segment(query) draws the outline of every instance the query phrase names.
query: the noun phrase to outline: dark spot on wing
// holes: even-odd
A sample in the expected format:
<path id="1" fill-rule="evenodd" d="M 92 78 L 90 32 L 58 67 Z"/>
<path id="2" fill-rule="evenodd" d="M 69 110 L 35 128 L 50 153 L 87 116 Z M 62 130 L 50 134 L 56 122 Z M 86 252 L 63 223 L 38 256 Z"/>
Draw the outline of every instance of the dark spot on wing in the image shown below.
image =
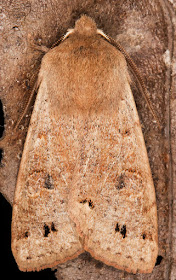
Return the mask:
<path id="1" fill-rule="evenodd" d="M 121 234 L 124 239 L 126 236 L 126 225 L 123 225 L 120 231 Z"/>
<path id="2" fill-rule="evenodd" d="M 48 189 L 54 189 L 54 185 L 53 181 L 52 176 L 48 174 L 45 180 L 45 183 L 44 187 Z"/>
<path id="3" fill-rule="evenodd" d="M 81 200 L 80 203 L 85 204 L 87 201 L 87 199 L 83 199 L 85 200 Z"/>
<path id="4" fill-rule="evenodd" d="M 145 241 L 146 237 L 146 234 L 144 233 L 143 232 L 142 237 Z"/>
<path id="5" fill-rule="evenodd" d="M 122 174 L 117 178 L 116 184 L 115 182 L 115 187 L 119 190 L 125 187 L 125 183 L 124 180 L 125 176 L 126 175 Z"/>
<path id="6" fill-rule="evenodd" d="M 51 230 L 52 232 L 56 232 L 57 230 L 55 227 L 54 223 L 52 221 L 51 226 Z"/>
<path id="7" fill-rule="evenodd" d="M 90 208 L 93 209 L 94 207 L 94 205 L 92 201 L 90 199 L 88 202 Z"/>
<path id="8" fill-rule="evenodd" d="M 89 208 L 93 209 L 95 207 L 92 200 L 90 199 L 86 199 L 82 200 L 79 202 L 83 204 L 88 203 Z"/>
<path id="9" fill-rule="evenodd" d="M 27 238 L 28 238 L 29 234 L 27 230 L 24 234 L 24 237 Z"/>
<path id="10" fill-rule="evenodd" d="M 130 134 L 130 129 L 126 129 L 124 133 L 124 135 L 129 136 Z"/>
<path id="11" fill-rule="evenodd" d="M 120 231 L 119 224 L 117 223 L 115 228 L 115 232 L 119 232 Z"/>
<path id="12" fill-rule="evenodd" d="M 48 237 L 49 233 L 50 233 L 50 229 L 48 225 L 44 224 L 43 228 L 44 230 L 44 237 Z"/>
<path id="13" fill-rule="evenodd" d="M 124 239 L 126 236 L 126 225 L 123 225 L 122 227 L 118 224 L 120 223 L 117 223 L 115 229 L 115 234 L 116 232 L 120 232 L 120 233 Z"/>
<path id="14" fill-rule="evenodd" d="M 44 237 L 48 237 L 51 232 L 57 232 L 57 230 L 53 221 L 51 224 L 51 226 L 50 226 L 45 223 L 44 224 L 43 228 L 44 230 Z"/>

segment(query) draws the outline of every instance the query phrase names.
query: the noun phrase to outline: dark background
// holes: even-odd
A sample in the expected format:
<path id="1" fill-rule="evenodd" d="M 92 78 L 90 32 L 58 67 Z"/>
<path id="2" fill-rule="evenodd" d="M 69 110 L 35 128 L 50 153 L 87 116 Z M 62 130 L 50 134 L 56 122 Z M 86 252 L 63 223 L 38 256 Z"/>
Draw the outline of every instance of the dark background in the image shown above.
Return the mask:
<path id="1" fill-rule="evenodd" d="M 22 279 L 28 280 L 29 279 L 33 279 L 52 280 L 56 279 L 54 275 L 56 273 L 50 269 L 46 269 L 42 271 L 38 272 L 21 272 L 18 268 L 16 263 L 13 257 L 11 249 L 11 226 L 12 208 L 5 198 L 4 198 L 2 194 L 0 194 L 0 241 L 1 263 L 1 272 L 2 278 L 4 274 L 6 279 L 11 279 L 12 276 L 19 280 Z"/>

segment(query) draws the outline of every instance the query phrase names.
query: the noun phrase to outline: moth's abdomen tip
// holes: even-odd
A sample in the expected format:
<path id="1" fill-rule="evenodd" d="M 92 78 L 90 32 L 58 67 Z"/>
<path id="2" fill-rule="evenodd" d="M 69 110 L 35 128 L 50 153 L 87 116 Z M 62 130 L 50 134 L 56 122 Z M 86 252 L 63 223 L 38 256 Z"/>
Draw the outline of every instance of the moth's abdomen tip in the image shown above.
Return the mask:
<path id="1" fill-rule="evenodd" d="M 81 18 L 76 21 L 74 31 L 82 35 L 90 36 L 96 34 L 97 32 L 97 28 L 96 24 L 93 19 L 85 15 L 82 15 Z"/>

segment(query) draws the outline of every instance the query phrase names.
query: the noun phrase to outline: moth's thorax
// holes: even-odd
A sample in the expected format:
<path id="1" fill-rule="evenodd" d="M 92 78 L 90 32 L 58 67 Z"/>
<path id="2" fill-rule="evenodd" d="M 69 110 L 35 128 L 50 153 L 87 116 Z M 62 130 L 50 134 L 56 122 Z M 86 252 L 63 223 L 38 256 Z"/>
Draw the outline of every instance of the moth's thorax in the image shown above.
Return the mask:
<path id="1" fill-rule="evenodd" d="M 84 15 L 77 21 L 74 29 L 70 31 L 70 35 L 57 47 L 48 52 L 43 59 L 40 76 L 45 76 L 45 82 L 47 83 L 47 87 L 51 93 L 55 91 L 58 93 L 58 100 L 53 100 L 53 104 L 57 104 L 66 110 L 72 110 L 79 109 L 85 112 L 95 110 L 105 111 L 110 108 L 116 110 L 122 93 L 126 91 L 129 86 L 129 77 L 125 60 L 123 56 L 119 51 L 100 36 L 97 32 L 97 28 L 95 22 L 90 18 Z"/>
<path id="2" fill-rule="evenodd" d="M 122 93 L 128 85 L 129 78 L 125 60 L 121 53 L 97 34 L 90 36 L 84 36 L 81 34 L 74 33 L 60 45 L 46 54 L 43 60 L 40 75 L 47 77 L 46 83 L 52 96 L 52 92 L 57 89 L 58 95 L 58 101 L 53 99 L 53 104 L 57 104 L 59 101 L 59 106 L 66 108 L 75 110 L 75 108 L 85 111 L 91 111 L 95 109 L 97 110 L 103 111 L 109 108 L 109 106 L 116 109 L 118 105 L 119 99 Z"/>

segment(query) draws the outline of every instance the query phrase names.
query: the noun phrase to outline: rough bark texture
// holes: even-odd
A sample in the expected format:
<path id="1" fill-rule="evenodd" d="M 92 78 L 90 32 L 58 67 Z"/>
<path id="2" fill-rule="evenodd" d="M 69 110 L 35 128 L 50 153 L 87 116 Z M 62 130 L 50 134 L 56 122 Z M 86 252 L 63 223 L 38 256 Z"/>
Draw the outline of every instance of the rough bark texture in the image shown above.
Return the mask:
<path id="1" fill-rule="evenodd" d="M 84 253 L 76 259 L 58 266 L 56 274 L 57 279 L 69 280 L 74 279 L 137 279 L 176 279 L 176 190 L 175 186 L 176 180 L 176 170 L 175 166 L 176 150 L 175 140 L 176 132 L 176 115 L 175 111 L 176 103 L 176 64 L 174 34 L 176 19 L 176 4 L 174 0 L 143 0 L 139 1 L 131 0 L 123 1 L 88 0 L 84 1 L 76 0 L 71 1 L 65 0 L 26 1 L 18 0 L 9 0 L 1 2 L 1 28 L 2 36 L 0 52 L 1 64 L 1 73 L 0 96 L 2 102 L 5 119 L 5 125 L 4 138 L 1 142 L 0 146 L 2 153 L 0 181 L 0 191 L 12 205 L 18 169 L 30 118 L 30 111 L 17 130 L 13 132 L 13 125 L 18 119 L 23 108 L 29 96 L 35 81 L 42 56 L 40 52 L 31 48 L 31 42 L 39 42 L 49 47 L 69 28 L 73 27 L 75 20 L 79 18 L 81 14 L 86 14 L 92 17 L 96 22 L 98 27 L 121 43 L 136 63 L 144 78 L 154 106 L 163 126 L 163 131 L 159 130 L 143 99 L 138 93 L 135 87 L 132 87 L 142 125 L 156 191 L 158 215 L 159 239 L 159 256 L 160 264 L 156 266 L 151 274 L 145 275 L 138 274 L 134 275 L 107 266 L 100 262 L 93 259 L 88 253 Z"/>

